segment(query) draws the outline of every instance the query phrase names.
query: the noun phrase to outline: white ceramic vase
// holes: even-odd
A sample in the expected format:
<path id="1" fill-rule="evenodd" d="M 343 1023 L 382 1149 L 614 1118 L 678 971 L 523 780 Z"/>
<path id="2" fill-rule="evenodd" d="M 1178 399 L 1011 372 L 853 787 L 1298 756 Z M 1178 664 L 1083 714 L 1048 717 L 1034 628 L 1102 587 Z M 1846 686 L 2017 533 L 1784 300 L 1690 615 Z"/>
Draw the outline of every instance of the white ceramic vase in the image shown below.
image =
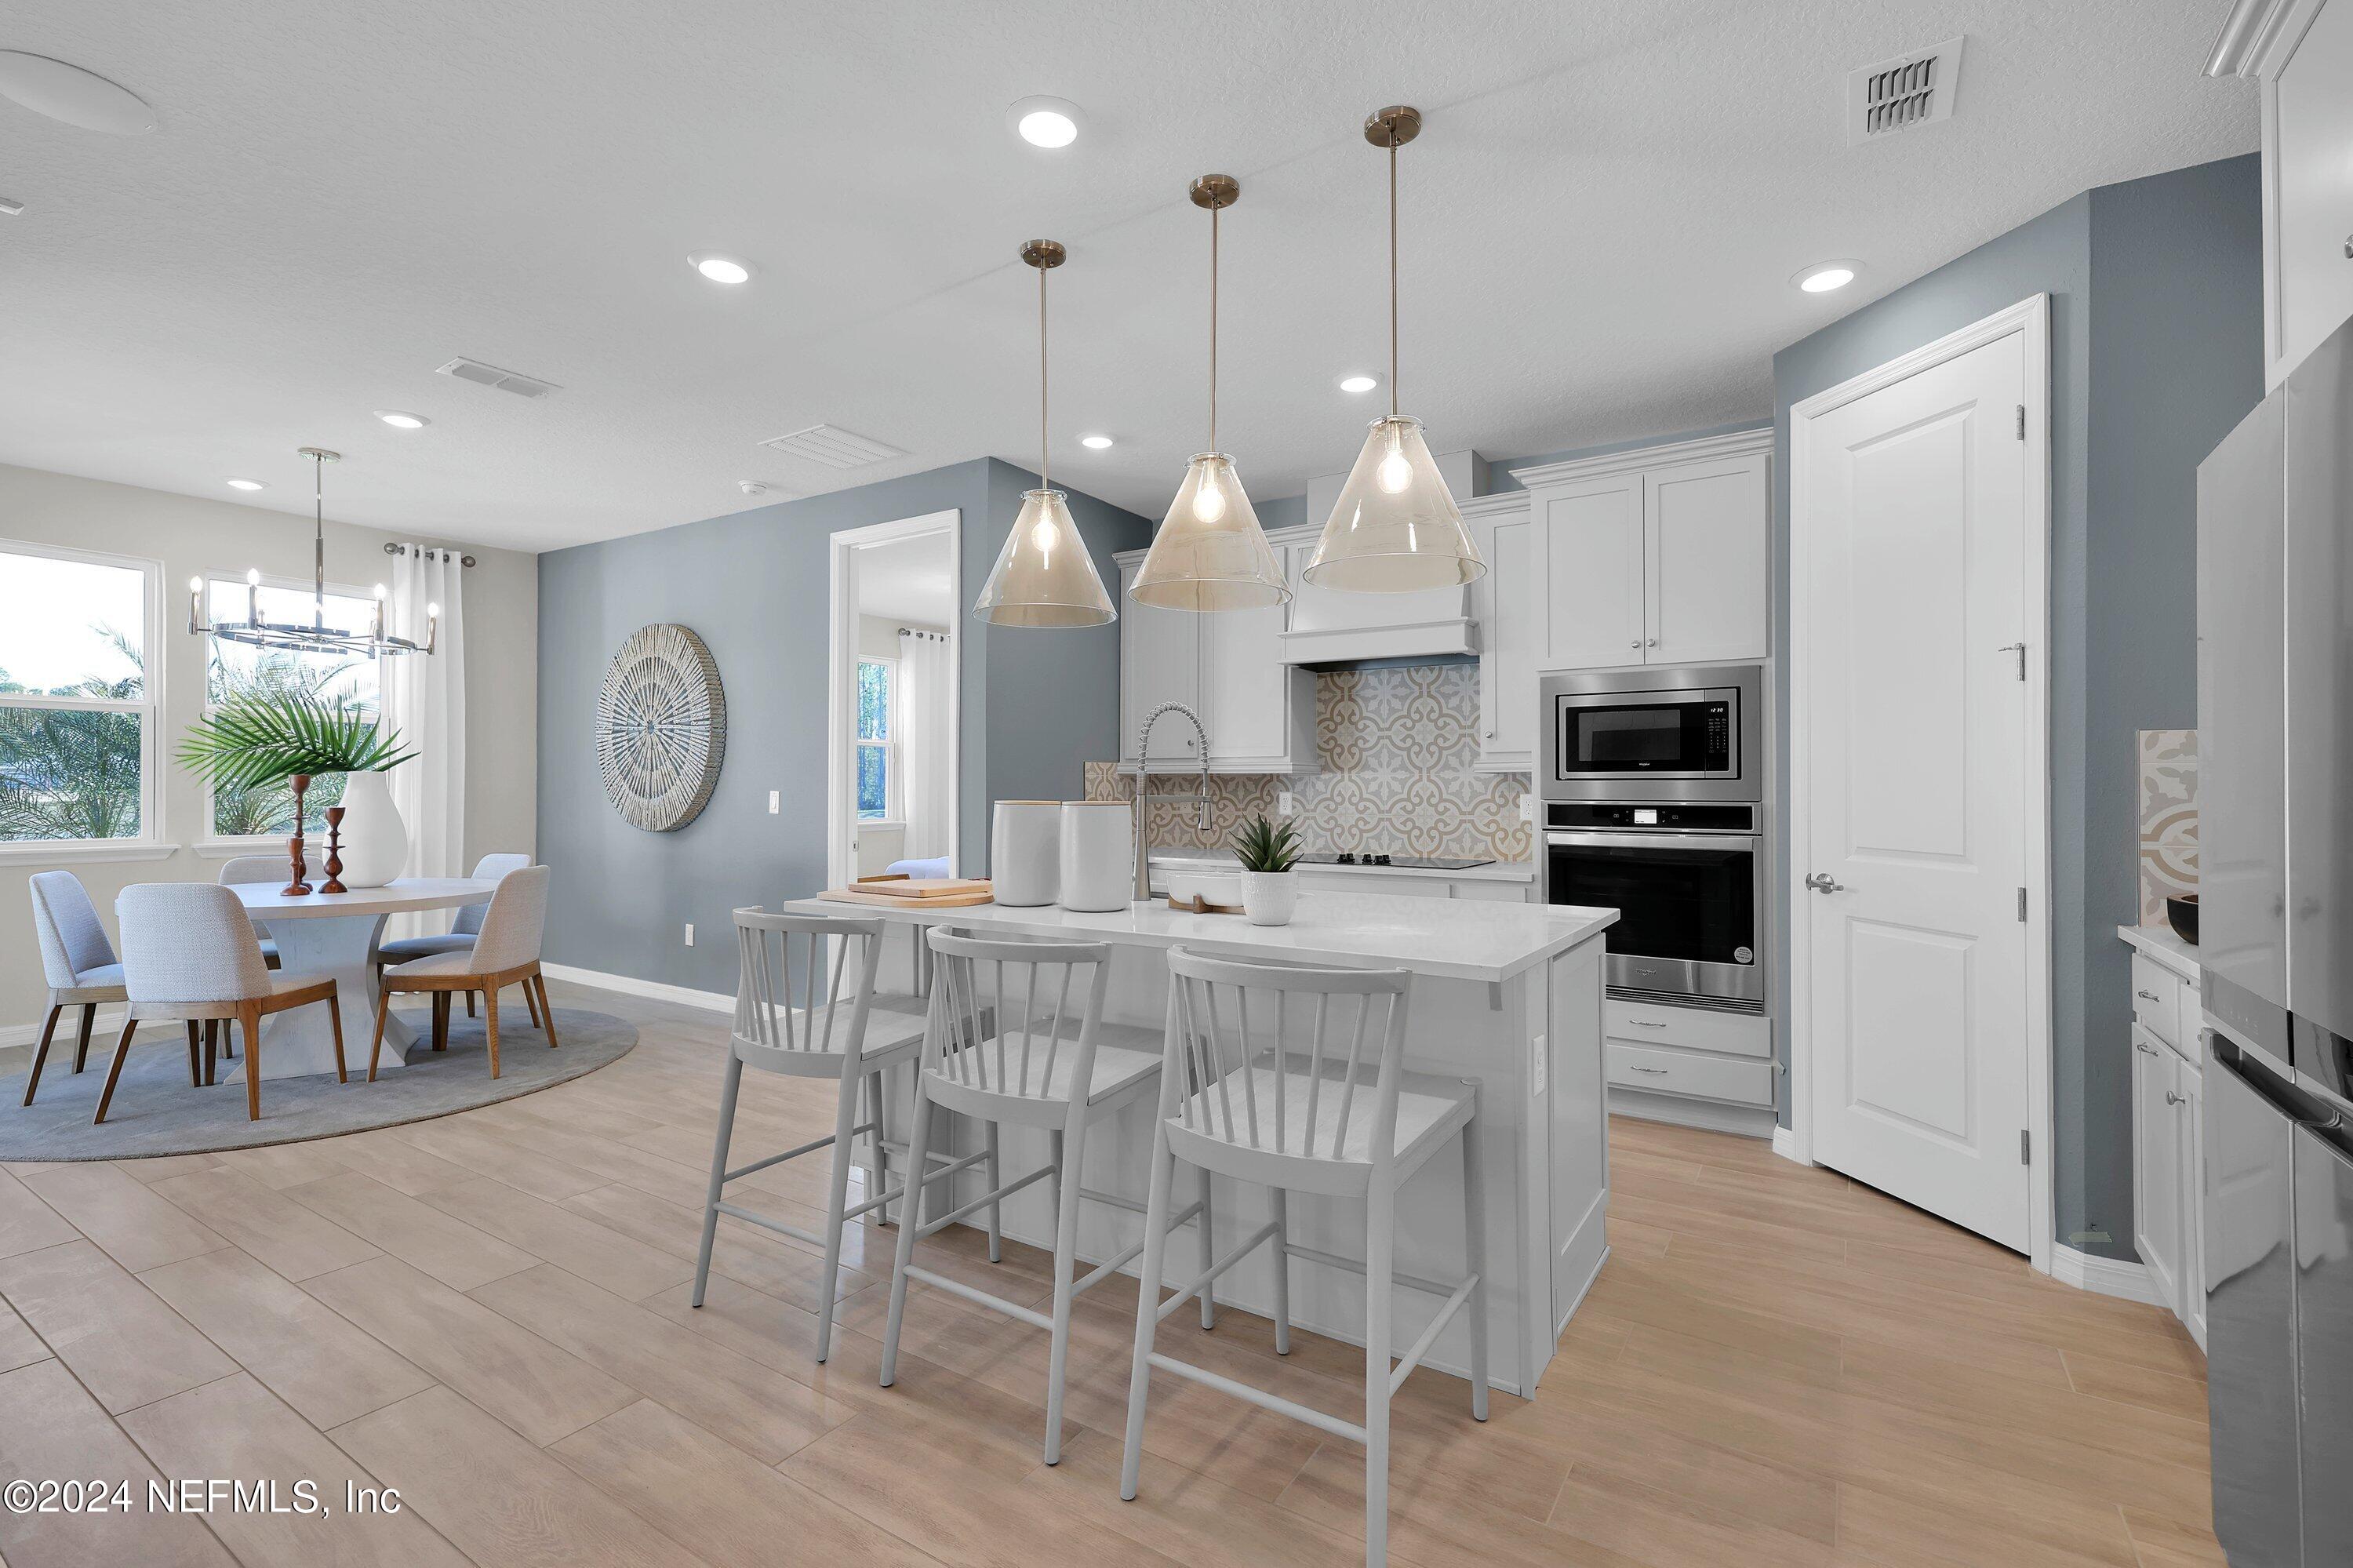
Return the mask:
<path id="1" fill-rule="evenodd" d="M 1249 923 L 1260 926 L 1285 926 L 1293 919 L 1299 891 L 1299 881 L 1296 870 L 1271 873 L 1244 871 L 1240 874 L 1244 909 Z"/>
<path id="2" fill-rule="evenodd" d="M 1132 807 L 1126 802 L 1065 801 L 1060 810 L 1058 903 L 1064 908 L 1082 912 L 1107 912 L 1126 908 L 1131 902 L 1134 878 Z"/>
<path id="3" fill-rule="evenodd" d="M 380 770 L 347 773 L 341 802 L 346 810 L 340 827 L 341 881 L 348 887 L 379 887 L 399 876 L 407 860 L 409 842 L 406 828 L 390 797 L 387 775 Z"/>
<path id="4" fill-rule="evenodd" d="M 1000 800 L 994 804 L 990 867 L 993 902 L 1006 906 L 1032 907 L 1055 904 L 1059 891 L 1060 837 L 1062 805 L 1060 801 Z"/>

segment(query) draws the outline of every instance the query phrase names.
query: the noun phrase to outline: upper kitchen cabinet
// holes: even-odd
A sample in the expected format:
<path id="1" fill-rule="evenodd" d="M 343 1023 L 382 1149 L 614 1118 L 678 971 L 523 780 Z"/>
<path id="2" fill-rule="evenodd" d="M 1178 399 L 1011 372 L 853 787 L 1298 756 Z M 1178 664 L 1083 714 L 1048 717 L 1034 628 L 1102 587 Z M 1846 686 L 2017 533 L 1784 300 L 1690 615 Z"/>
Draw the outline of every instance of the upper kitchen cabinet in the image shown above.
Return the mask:
<path id="1" fill-rule="evenodd" d="M 1513 471 L 1529 492 L 1528 591 L 1535 596 L 1530 636 L 1538 671 L 1767 658 L 1769 651 L 1770 430 L 1759 429 Z"/>
<path id="2" fill-rule="evenodd" d="M 2208 68 L 2210 74 L 2234 74 L 2259 79 L 2262 97 L 2266 386 L 2275 389 L 2300 361 L 2353 314 L 2353 0 L 2239 0 L 2226 22 Z"/>
<path id="3" fill-rule="evenodd" d="M 1162 703 L 1180 703 L 1197 711 L 1208 733 L 1210 769 L 1234 773 L 1296 773 L 1316 771 L 1313 674 L 1282 663 L 1282 636 L 1287 622 L 1285 607 L 1208 613 L 1166 609 L 1140 604 L 1127 594 L 1145 554 L 1138 551 L 1119 555 L 1121 663 L 1121 763 L 1133 768 L 1141 722 Z M 1155 726 L 1151 766 L 1183 772 L 1200 767 L 1199 743 L 1192 726 L 1172 717 Z M 1285 560 L 1295 586 L 1297 562 Z"/>
<path id="4" fill-rule="evenodd" d="M 1472 585 L 1472 615 L 1479 629 L 1480 691 L 1478 770 L 1524 772 L 1533 769 L 1538 733 L 1537 683 L 1544 620 L 1533 586 L 1535 529 L 1527 493 L 1515 492 L 1461 501 L 1461 505 L 1474 543 L 1489 569 Z"/>

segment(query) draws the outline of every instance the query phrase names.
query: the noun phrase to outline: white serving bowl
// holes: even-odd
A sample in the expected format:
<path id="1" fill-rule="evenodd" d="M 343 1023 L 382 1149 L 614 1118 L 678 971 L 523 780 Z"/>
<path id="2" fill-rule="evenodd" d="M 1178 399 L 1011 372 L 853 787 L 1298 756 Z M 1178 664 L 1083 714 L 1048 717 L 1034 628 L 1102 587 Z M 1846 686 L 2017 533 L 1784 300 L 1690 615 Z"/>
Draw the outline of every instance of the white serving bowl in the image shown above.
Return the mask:
<path id="1" fill-rule="evenodd" d="M 1180 904 L 1190 903 L 1197 895 L 1207 904 L 1236 907 L 1242 904 L 1241 880 L 1239 869 L 1198 869 L 1164 865 L 1159 874 L 1169 898 Z"/>

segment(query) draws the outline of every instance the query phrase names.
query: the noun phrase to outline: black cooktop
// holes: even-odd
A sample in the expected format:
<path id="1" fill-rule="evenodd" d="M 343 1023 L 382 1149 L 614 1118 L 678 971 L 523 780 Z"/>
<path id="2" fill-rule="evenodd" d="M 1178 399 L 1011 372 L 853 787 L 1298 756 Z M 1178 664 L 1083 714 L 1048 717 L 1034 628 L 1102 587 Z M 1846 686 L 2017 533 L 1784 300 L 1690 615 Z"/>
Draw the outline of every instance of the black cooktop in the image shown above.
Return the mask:
<path id="1" fill-rule="evenodd" d="M 1470 869 L 1494 863 L 1492 858 L 1431 857 L 1366 852 L 1311 853 L 1301 857 L 1303 863 L 1450 871 Z"/>

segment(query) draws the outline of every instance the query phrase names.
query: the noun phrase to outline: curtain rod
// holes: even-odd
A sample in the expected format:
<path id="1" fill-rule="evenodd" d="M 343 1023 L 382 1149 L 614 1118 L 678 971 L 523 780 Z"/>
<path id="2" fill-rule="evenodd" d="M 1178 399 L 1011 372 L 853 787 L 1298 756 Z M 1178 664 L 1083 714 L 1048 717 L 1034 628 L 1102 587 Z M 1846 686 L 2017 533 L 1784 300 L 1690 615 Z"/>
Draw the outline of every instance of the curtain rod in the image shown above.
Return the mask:
<path id="1" fill-rule="evenodd" d="M 945 633 L 904 626 L 897 628 L 897 634 L 902 637 L 913 637 L 941 641 L 949 641 L 949 635 Z"/>
<path id="2" fill-rule="evenodd" d="M 383 546 L 385 554 L 397 556 L 406 554 L 407 546 L 400 543 L 388 542 Z M 475 556 L 470 554 L 457 556 L 462 567 L 472 567 L 478 564 Z M 439 551 L 444 556 L 454 556 L 458 553 L 445 548 Z M 429 553 L 431 547 L 419 547 Z"/>

